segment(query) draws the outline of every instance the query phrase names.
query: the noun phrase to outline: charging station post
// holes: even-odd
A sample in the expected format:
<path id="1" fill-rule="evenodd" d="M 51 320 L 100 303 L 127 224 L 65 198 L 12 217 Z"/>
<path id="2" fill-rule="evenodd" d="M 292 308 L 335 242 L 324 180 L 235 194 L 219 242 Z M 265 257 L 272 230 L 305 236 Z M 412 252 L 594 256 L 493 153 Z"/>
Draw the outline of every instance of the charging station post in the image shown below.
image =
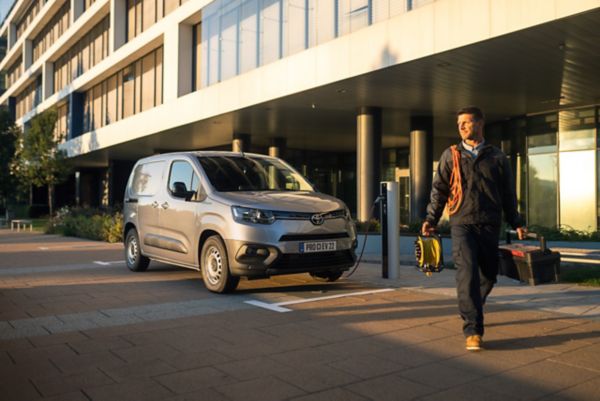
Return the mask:
<path id="1" fill-rule="evenodd" d="M 387 278 L 394 279 L 398 278 L 399 259 L 399 183 L 395 181 L 381 182 L 380 189 L 380 202 L 382 250 L 382 277 Z"/>

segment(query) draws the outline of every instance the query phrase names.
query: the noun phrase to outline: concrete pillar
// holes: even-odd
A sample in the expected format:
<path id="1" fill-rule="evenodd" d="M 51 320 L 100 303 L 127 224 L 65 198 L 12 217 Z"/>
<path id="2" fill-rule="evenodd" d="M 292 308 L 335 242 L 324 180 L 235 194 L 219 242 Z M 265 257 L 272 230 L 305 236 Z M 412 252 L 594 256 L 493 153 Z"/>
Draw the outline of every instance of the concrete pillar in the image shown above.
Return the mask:
<path id="1" fill-rule="evenodd" d="M 176 82 L 165 79 L 164 92 L 164 102 L 166 103 L 179 97 L 192 92 L 192 59 L 193 31 L 191 25 L 179 24 L 171 27 L 165 32 L 164 49 L 164 77 L 176 77 Z"/>
<path id="2" fill-rule="evenodd" d="M 127 39 L 126 24 L 126 17 L 127 13 L 126 4 L 126 0 L 113 0 L 110 4 L 110 34 L 111 36 L 109 40 L 109 53 L 111 54 L 125 44 Z"/>
<path id="3" fill-rule="evenodd" d="M 250 150 L 251 138 L 249 134 L 238 133 L 234 133 L 232 143 L 232 151 L 235 152 L 247 152 Z"/>
<path id="4" fill-rule="evenodd" d="M 54 62 L 45 62 L 43 65 L 43 70 L 42 74 L 43 78 L 42 85 L 43 89 L 43 100 L 44 100 L 51 96 L 54 92 Z"/>
<path id="5" fill-rule="evenodd" d="M 81 204 L 81 172 L 76 170 L 75 175 L 75 203 L 78 208 Z"/>
<path id="6" fill-rule="evenodd" d="M 381 138 L 382 134 L 381 113 L 381 108 L 363 107 L 359 109 L 357 117 L 357 221 L 367 221 L 371 218 L 370 214 L 371 208 L 378 194 L 379 190 L 381 163 Z"/>
<path id="7" fill-rule="evenodd" d="M 67 139 L 71 139 L 81 135 L 84 133 L 84 103 L 85 97 L 84 93 L 78 92 L 72 92 L 69 96 L 69 126 L 69 131 L 67 135 Z"/>
<path id="8" fill-rule="evenodd" d="M 113 169 L 112 162 L 109 162 L 109 166 L 101 173 L 100 186 L 100 205 L 104 207 L 110 206 L 111 201 L 112 179 L 112 171 Z"/>
<path id="9" fill-rule="evenodd" d="M 26 71 L 31 67 L 33 59 L 33 48 L 32 41 L 30 40 L 25 40 L 23 43 L 23 53 L 24 71 Z"/>
<path id="10" fill-rule="evenodd" d="M 272 138 L 271 141 L 270 145 L 268 149 L 268 155 L 274 157 L 281 157 L 286 145 L 286 141 L 285 138 Z"/>
<path id="11" fill-rule="evenodd" d="M 15 44 L 17 40 L 17 35 L 16 24 L 14 23 L 10 23 L 8 31 L 8 36 L 7 51 L 12 48 Z"/>
<path id="12" fill-rule="evenodd" d="M 72 11 L 70 14 L 71 21 L 71 25 L 78 19 L 85 10 L 84 8 L 85 4 L 85 0 L 70 0 L 70 7 Z M 112 3 L 111 6 L 112 8 Z"/>
<path id="13" fill-rule="evenodd" d="M 417 223 L 423 221 L 426 214 L 426 208 L 429 202 L 433 173 L 432 169 L 433 159 L 432 153 L 433 153 L 432 141 L 433 131 L 433 121 L 431 117 L 411 117 L 410 147 L 410 158 L 409 162 L 410 174 L 410 223 Z"/>

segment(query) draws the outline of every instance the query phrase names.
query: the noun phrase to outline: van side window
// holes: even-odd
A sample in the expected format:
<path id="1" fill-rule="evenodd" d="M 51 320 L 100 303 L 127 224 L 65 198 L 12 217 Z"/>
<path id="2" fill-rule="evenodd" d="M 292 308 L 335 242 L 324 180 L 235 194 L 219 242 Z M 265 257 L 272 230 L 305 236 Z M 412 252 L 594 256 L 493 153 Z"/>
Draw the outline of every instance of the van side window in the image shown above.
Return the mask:
<path id="1" fill-rule="evenodd" d="M 131 188 L 132 195 L 150 196 L 156 194 L 160 185 L 165 162 L 160 161 L 158 162 L 151 162 L 138 165 L 135 170 Z"/>
<path id="2" fill-rule="evenodd" d="M 173 194 L 178 191 L 177 185 L 181 186 L 181 184 L 185 184 L 185 191 L 190 192 L 190 200 L 194 201 L 198 201 L 199 178 L 189 163 L 185 161 L 174 161 L 171 166 L 170 174 L 168 184 L 169 191 Z"/>

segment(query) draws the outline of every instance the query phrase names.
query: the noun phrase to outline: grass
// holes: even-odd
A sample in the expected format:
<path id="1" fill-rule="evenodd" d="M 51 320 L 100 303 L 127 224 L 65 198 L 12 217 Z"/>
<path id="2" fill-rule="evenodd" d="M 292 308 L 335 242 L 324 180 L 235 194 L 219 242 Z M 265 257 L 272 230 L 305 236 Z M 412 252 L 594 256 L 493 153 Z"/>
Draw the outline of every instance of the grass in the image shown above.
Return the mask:
<path id="1" fill-rule="evenodd" d="M 582 285 L 589 286 L 600 287 L 600 266 L 587 266 L 585 267 L 570 267 L 566 268 L 561 272 L 560 279 L 563 282 L 576 283 Z"/>

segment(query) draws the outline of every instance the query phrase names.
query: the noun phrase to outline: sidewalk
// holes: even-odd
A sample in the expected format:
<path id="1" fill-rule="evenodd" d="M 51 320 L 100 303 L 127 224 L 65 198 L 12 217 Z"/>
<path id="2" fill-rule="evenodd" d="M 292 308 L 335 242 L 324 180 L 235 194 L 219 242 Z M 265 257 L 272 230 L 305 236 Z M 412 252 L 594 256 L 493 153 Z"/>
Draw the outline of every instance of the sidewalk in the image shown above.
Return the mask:
<path id="1" fill-rule="evenodd" d="M 381 279 L 378 264 L 363 264 L 354 275 L 334 283 L 318 283 L 306 275 L 281 276 L 267 280 L 242 281 L 234 295 L 216 295 L 206 291 L 197 272 L 153 262 L 146 273 L 129 272 L 122 261 L 122 245 L 0 230 L 0 400 L 127 401 L 131 400 L 190 401 L 481 401 L 531 400 L 550 401 L 597 401 L 600 397 L 600 325 L 597 307 L 598 293 L 593 289 L 556 285 L 529 287 L 502 279 L 486 306 L 485 350 L 478 353 L 466 352 L 454 294 L 453 271 L 447 270 L 430 278 L 404 265 L 397 280 Z M 286 308 L 264 309 L 259 303 Z M 585 312 L 581 304 L 591 305 Z"/>

